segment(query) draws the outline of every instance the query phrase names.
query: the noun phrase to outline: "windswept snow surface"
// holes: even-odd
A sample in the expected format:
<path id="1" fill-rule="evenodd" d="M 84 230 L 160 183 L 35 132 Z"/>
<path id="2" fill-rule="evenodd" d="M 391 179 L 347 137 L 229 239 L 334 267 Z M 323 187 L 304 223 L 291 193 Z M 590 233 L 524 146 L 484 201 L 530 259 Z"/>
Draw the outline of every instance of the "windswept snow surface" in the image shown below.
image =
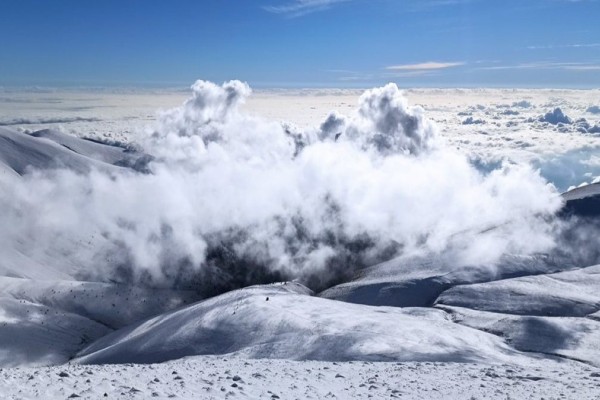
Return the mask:
<path id="1" fill-rule="evenodd" d="M 76 365 L 70 364 L 56 367 L 7 369 L 0 371 L 0 393 L 6 399 L 63 399 L 80 397 L 84 399 L 132 399 L 167 398 L 190 399 L 332 399 L 433 399 L 571 399 L 592 400 L 600 397 L 600 374 L 597 369 L 584 364 L 567 361 L 532 360 L 527 366 L 416 362 L 401 363 L 381 362 L 333 362 L 274 360 L 256 360 L 227 356 L 197 356 L 159 364 Z"/>

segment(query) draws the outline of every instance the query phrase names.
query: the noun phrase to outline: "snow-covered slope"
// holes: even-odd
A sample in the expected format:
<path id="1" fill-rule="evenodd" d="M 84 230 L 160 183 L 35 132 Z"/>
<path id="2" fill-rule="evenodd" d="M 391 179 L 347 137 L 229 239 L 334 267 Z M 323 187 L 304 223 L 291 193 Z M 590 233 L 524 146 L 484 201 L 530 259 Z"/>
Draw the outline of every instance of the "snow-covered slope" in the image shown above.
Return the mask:
<path id="1" fill-rule="evenodd" d="M 43 264 L 36 260 L 24 254 L 17 249 L 4 245 L 0 242 L 0 249 L 2 256 L 0 259 L 0 276 L 41 280 L 69 280 L 74 278 L 66 272 L 47 264 Z"/>
<path id="2" fill-rule="evenodd" d="M 501 336 L 513 349 L 529 352 L 541 353 L 546 355 L 563 357 L 591 364 L 600 368 L 600 322 L 590 318 L 528 316 L 504 314 L 473 310 L 468 308 L 439 306 L 445 310 L 451 312 L 455 321 L 460 324 Z"/>
<path id="3" fill-rule="evenodd" d="M 566 200 L 565 213 L 586 216 L 600 216 L 600 182 L 597 182 L 570 190 L 562 195 L 565 200 Z"/>
<path id="4" fill-rule="evenodd" d="M 522 277 L 485 283 L 457 286 L 445 291 L 438 299 L 436 303 L 446 305 L 464 307 L 478 310 L 520 315 L 580 317 L 595 313 L 600 310 L 600 265 L 597 265 L 572 271 L 543 275 Z"/>
<path id="5" fill-rule="evenodd" d="M 570 201 L 582 199 L 589 197 L 596 196 L 600 196 L 600 182 L 590 184 L 575 188 L 567 192 L 562 195 L 566 201 Z"/>
<path id="6" fill-rule="evenodd" d="M 150 156 L 142 154 L 131 148 L 122 147 L 121 145 L 111 145 L 88 139 L 83 139 L 57 130 L 49 129 L 46 129 L 34 132 L 30 135 L 37 138 L 48 139 L 80 155 L 112 165 L 123 166 L 141 170 L 145 169 L 145 164 L 150 160 Z"/>
<path id="7" fill-rule="evenodd" d="M 144 163 L 148 160 L 147 156 L 128 151 L 120 147 L 107 145 L 79 138 L 53 130 L 44 130 L 29 134 L 20 132 L 0 126 L 0 171 L 11 170 L 19 174 L 25 173 L 28 168 L 43 169 L 63 167 L 79 172 L 86 172 L 92 167 L 104 169 L 115 168 L 112 166 L 125 166 L 143 169 Z"/>
<path id="8" fill-rule="evenodd" d="M 79 350 L 88 343 L 109 333 L 111 329 L 100 323 L 79 315 L 24 300 L 16 300 L 11 298 L 1 297 L 0 302 L 0 367 L 14 367 L 48 365 L 60 364 L 66 362 Z"/>
<path id="9" fill-rule="evenodd" d="M 232 292 L 129 326 L 106 336 L 84 349 L 75 360 L 80 363 L 142 363 L 159 362 L 192 355 L 233 353 L 248 358 L 280 358 L 300 360 L 441 361 L 456 362 L 507 362 L 519 360 L 521 355 L 508 346 L 498 337 L 453 323 L 442 310 L 431 309 L 405 309 L 356 305 L 309 296 L 307 288 L 294 283 L 250 287 Z"/>
<path id="10" fill-rule="evenodd" d="M 84 346 L 114 330 L 161 312 L 173 309 L 197 298 L 194 293 L 140 288 L 121 285 L 89 282 L 33 280 L 0 277 L 0 367 L 32 365 L 48 365 L 62 363 L 70 359 Z"/>
<path id="11" fill-rule="evenodd" d="M 506 256 L 495 266 L 449 265 L 447 260 L 440 257 L 414 258 L 406 259 L 398 258 L 363 270 L 358 278 L 352 281 L 338 285 L 321 293 L 320 297 L 361 304 L 396 306 L 400 307 L 415 306 L 431 306 L 440 294 L 453 286 L 470 283 L 492 281 L 509 277 L 539 274 L 566 269 L 568 264 L 561 264 L 550 258 L 543 256 Z"/>
<path id="12" fill-rule="evenodd" d="M 73 170 L 83 172 L 88 171 L 91 165 L 101 167 L 101 163 L 79 154 L 51 140 L 43 138 L 38 138 L 34 136 L 9 129 L 0 127 L 0 162 L 13 170 L 19 174 L 23 174 L 29 168 L 45 169 L 53 167 L 66 167 Z"/>
<path id="13" fill-rule="evenodd" d="M 98 322 L 113 329 L 117 329 L 150 316 L 176 308 L 199 298 L 194 292 L 147 288 L 116 284 L 93 282 L 63 281 L 32 280 L 0 277 L 0 298 L 7 298 L 25 301 L 80 315 Z"/>

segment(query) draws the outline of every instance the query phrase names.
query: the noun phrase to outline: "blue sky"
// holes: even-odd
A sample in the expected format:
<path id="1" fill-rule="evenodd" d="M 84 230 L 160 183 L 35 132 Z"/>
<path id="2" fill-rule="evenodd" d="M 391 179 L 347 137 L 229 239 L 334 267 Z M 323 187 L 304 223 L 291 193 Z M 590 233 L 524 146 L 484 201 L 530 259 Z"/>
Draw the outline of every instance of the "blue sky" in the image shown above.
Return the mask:
<path id="1" fill-rule="evenodd" d="M 126 85 L 176 86 L 188 84 L 199 78 L 217 81 L 241 79 L 256 87 L 365 87 L 392 81 L 406 87 L 450 86 L 557 87 L 600 87 L 600 1 L 592 0 L 168 0 L 0 0 L 0 85 L 11 86 L 42 85 Z"/>

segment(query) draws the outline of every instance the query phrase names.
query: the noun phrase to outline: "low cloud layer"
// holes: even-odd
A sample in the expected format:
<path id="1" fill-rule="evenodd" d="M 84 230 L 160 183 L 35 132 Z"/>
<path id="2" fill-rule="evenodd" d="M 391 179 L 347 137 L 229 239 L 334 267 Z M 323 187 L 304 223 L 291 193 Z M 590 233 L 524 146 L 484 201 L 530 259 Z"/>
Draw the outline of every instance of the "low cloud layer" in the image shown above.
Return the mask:
<path id="1" fill-rule="evenodd" d="M 24 118 L 20 118 L 4 120 L 0 120 L 0 126 L 28 125 L 39 124 L 51 124 L 60 123 L 83 122 L 96 122 L 101 120 L 97 118 L 71 117 L 69 118 L 36 118 L 32 119 Z"/>
<path id="2" fill-rule="evenodd" d="M 78 173 L 65 169 L 32 172 L 20 177 L 0 175 L 0 223 L 11 228 L 0 233 L 0 242 L 36 260 L 66 259 L 81 277 L 118 280 L 133 279 L 152 284 L 207 288 L 221 290 L 253 283 L 298 278 L 318 290 L 351 276 L 360 268 L 400 255 L 440 254 L 458 262 L 493 264 L 504 253 L 528 254 L 550 250 L 554 244 L 555 225 L 550 217 L 563 205 L 557 191 L 528 166 L 504 163 L 490 172 L 481 173 L 467 157 L 446 146 L 420 108 L 410 106 L 394 83 L 364 92 L 354 112 L 348 115 L 332 114 L 317 128 L 302 130 L 290 124 L 271 121 L 242 113 L 239 107 L 252 92 L 247 85 L 236 80 L 220 85 L 198 80 L 192 87 L 192 97 L 181 106 L 163 113 L 156 124 L 138 144 L 153 157 L 145 174 L 126 169 Z"/>

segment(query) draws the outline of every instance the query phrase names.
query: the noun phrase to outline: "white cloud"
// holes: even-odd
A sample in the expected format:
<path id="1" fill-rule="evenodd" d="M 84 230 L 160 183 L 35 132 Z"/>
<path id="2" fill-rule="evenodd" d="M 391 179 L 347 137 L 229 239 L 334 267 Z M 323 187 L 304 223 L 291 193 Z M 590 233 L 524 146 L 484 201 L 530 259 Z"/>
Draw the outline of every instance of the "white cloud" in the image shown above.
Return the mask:
<path id="1" fill-rule="evenodd" d="M 247 85 L 233 80 L 220 86 L 199 80 L 192 88 L 192 97 L 184 104 L 163 114 L 156 126 L 140 143 L 146 152 L 155 157 L 146 175 L 123 169 L 109 173 L 97 170 L 82 175 L 68 170 L 42 171 L 21 177 L 0 176 L 0 226 L 10 226 L 11 230 L 0 230 L 0 246 L 22 249 L 22 243 L 36 243 L 23 249 L 28 257 L 49 259 L 56 253 L 72 255 L 72 262 L 83 274 L 111 275 L 126 270 L 133 278 L 147 275 L 170 282 L 202 281 L 221 276 L 233 287 L 268 279 L 302 278 L 318 286 L 355 273 L 355 269 L 400 253 L 430 252 L 475 263 L 493 262 L 504 253 L 529 253 L 547 250 L 552 244 L 552 222 L 547 218 L 562 205 L 555 190 L 534 170 L 525 165 L 503 165 L 488 173 L 481 173 L 465 155 L 444 144 L 420 107 L 411 107 L 394 83 L 364 92 L 355 111 L 347 115 L 332 115 L 319 127 L 303 131 L 292 126 L 246 114 L 239 108 L 251 91 Z"/>
<path id="2" fill-rule="evenodd" d="M 461 66 L 466 64 L 463 62 L 435 62 L 431 61 L 429 62 L 413 64 L 406 64 L 389 66 L 384 69 L 395 71 L 427 71 L 444 69 Z"/>
<path id="3" fill-rule="evenodd" d="M 553 62 L 541 61 L 539 62 L 534 62 L 509 65 L 505 65 L 482 67 L 476 69 L 483 70 L 500 70 L 523 69 L 553 69 L 560 70 L 583 71 L 591 71 L 600 70 L 600 64 L 581 62 Z"/>
<path id="4" fill-rule="evenodd" d="M 600 47 L 600 43 L 581 43 L 577 44 L 555 45 L 537 45 L 529 46 L 526 48 L 533 50 L 543 50 L 547 49 L 566 48 L 589 48 Z"/>
<path id="5" fill-rule="evenodd" d="M 280 6 L 268 6 L 262 7 L 267 11 L 278 14 L 282 14 L 291 17 L 297 17 L 331 8 L 334 4 L 346 2 L 352 0 L 295 0 Z"/>
<path id="6" fill-rule="evenodd" d="M 578 71 L 595 71 L 600 70 L 600 64 L 596 65 L 578 65 L 566 66 L 563 68 L 567 70 Z"/>

